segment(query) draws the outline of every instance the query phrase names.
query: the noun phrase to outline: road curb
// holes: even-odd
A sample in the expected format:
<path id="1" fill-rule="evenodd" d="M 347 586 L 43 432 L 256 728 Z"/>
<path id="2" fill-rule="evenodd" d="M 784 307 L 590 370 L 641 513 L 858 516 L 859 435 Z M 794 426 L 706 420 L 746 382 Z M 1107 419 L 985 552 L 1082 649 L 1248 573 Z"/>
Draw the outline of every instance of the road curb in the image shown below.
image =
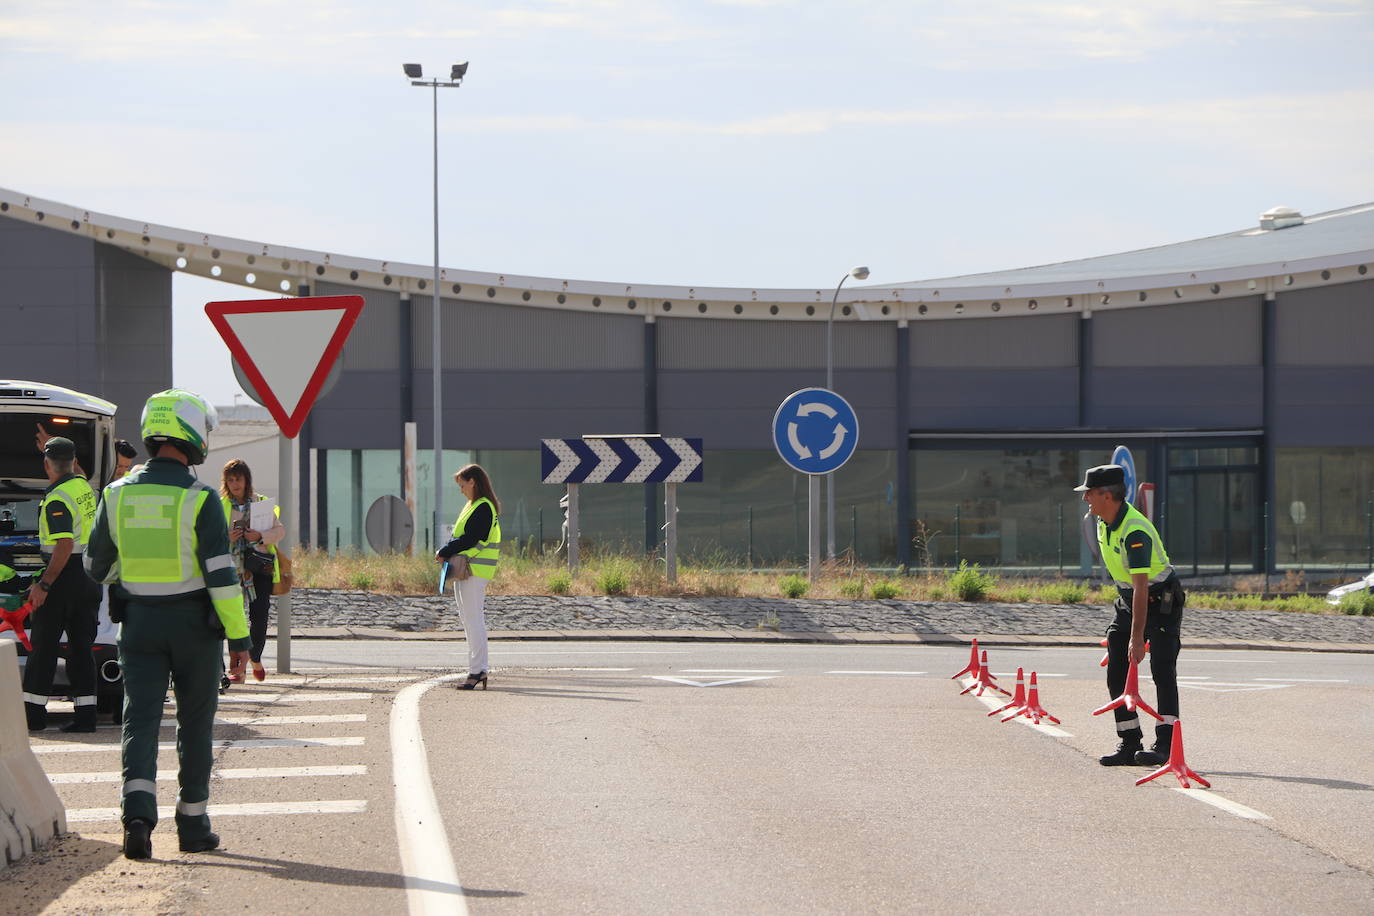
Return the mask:
<path id="1" fill-rule="evenodd" d="M 744 630 L 593 630 L 571 629 L 566 630 L 494 630 L 488 632 L 488 640 L 514 642 L 523 641 L 781 643 L 789 644 L 967 646 L 975 636 L 983 647 L 1101 647 L 1101 636 L 995 634 L 937 634 Z M 1184 640 L 1185 649 L 1333 652 L 1374 654 L 1374 645 L 1357 643 L 1289 642 L 1271 640 L 1240 640 L 1202 637 Z M 465 639 L 461 631 L 402 631 L 371 627 L 316 627 L 292 629 L 293 639 L 350 639 L 456 641 Z"/>

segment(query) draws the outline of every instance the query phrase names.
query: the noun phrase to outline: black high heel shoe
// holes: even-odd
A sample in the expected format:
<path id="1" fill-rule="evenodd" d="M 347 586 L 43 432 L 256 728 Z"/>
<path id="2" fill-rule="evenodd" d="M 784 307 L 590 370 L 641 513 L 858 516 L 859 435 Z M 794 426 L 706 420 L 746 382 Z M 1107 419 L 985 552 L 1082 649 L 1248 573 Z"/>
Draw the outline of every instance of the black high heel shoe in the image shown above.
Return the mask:
<path id="1" fill-rule="evenodd" d="M 470 674 L 465 681 L 457 685 L 457 689 L 464 690 L 474 690 L 480 684 L 483 690 L 488 689 L 488 679 L 487 672 L 482 672 L 475 674 Z"/>

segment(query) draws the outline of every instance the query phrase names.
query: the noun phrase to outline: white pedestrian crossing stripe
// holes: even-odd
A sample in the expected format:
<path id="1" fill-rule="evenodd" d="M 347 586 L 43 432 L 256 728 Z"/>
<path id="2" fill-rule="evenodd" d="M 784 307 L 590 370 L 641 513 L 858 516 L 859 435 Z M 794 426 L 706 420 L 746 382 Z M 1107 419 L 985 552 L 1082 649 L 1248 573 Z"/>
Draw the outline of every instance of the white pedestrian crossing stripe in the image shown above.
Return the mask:
<path id="1" fill-rule="evenodd" d="M 240 768 L 217 770 L 211 773 L 211 780 L 308 777 L 313 778 L 365 775 L 368 769 L 363 765 L 340 765 L 336 766 L 319 766 Z M 76 784 L 123 783 L 123 774 L 116 771 L 48 774 L 49 781 L 54 784 Z M 174 782 L 178 777 L 174 771 L 164 770 L 158 773 L 158 782 Z"/>
<path id="2" fill-rule="evenodd" d="M 312 724 L 345 723 L 364 723 L 368 717 L 364 714 L 346 714 L 291 716 L 276 716 L 263 714 L 259 716 L 227 717 L 217 717 L 214 725 L 243 726 L 278 726 Z M 177 726 L 176 719 L 164 719 L 160 725 L 164 728 Z"/>
<path id="3" fill-rule="evenodd" d="M 297 747 L 355 747 L 364 745 L 364 737 L 323 737 L 318 738 L 230 739 L 218 739 L 213 742 L 213 750 Z M 33 753 L 39 755 L 61 753 L 83 753 L 120 752 L 120 743 L 74 743 L 56 745 L 38 745 L 31 748 Z M 158 751 L 173 751 L 177 749 L 177 742 L 159 742 Z"/>
<path id="4" fill-rule="evenodd" d="M 336 814 L 360 813 L 366 810 L 366 800 L 324 800 L 296 802 L 275 802 L 209 805 L 208 813 L 211 818 L 236 816 Z M 120 820 L 121 813 L 119 808 L 69 809 L 66 814 L 68 823 L 85 823 Z M 174 806 L 158 806 L 159 819 L 169 819 L 175 814 Z"/>

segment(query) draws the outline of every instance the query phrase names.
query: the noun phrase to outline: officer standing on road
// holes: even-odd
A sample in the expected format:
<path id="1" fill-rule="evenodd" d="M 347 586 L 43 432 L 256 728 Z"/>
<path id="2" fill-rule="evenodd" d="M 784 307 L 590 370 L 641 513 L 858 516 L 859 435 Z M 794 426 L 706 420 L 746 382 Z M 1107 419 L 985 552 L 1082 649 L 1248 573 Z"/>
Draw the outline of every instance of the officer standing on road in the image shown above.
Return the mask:
<path id="1" fill-rule="evenodd" d="M 228 527 L 214 490 L 197 479 L 188 466 L 203 463 L 216 412 L 201 396 L 178 388 L 152 395 L 142 414 L 142 434 L 150 461 L 106 487 L 96 516 L 86 561 L 89 574 L 128 595 L 117 642 L 125 687 L 122 740 L 124 855 L 132 860 L 151 857 L 151 832 L 157 821 L 156 779 L 159 731 L 170 673 L 176 698 L 179 789 L 175 818 L 180 850 L 187 853 L 217 849 L 220 837 L 211 832 L 207 811 L 212 755 L 212 730 L 217 707 L 223 638 L 228 637 L 232 671 L 243 673 L 251 645 L 240 588 L 229 551 Z"/>
<path id="2" fill-rule="evenodd" d="M 50 483 L 39 509 L 39 541 L 46 567 L 29 588 L 28 599 L 33 608 L 31 640 L 34 646 L 25 667 L 23 683 L 26 716 L 29 732 L 46 728 L 48 694 L 51 690 L 62 635 L 65 630 L 68 644 L 67 675 L 75 710 L 73 721 L 61 728 L 67 732 L 94 732 L 96 728 L 96 675 L 92 646 L 97 632 L 101 590 L 85 573 L 82 564 L 96 510 L 96 496 L 87 480 L 74 472 L 76 453 L 74 442 L 64 437 L 49 437 L 43 447 L 43 466 Z"/>
<path id="3" fill-rule="evenodd" d="M 1098 759 L 1103 766 L 1140 765 L 1158 766 L 1168 761 L 1174 723 L 1178 720 L 1179 704 L 1176 670 L 1185 595 L 1160 537 L 1152 522 L 1126 501 L 1124 469 L 1118 465 L 1103 465 L 1087 470 L 1083 484 L 1076 488 L 1097 520 L 1096 529 L 1101 556 L 1118 589 L 1114 619 L 1107 629 L 1108 647 L 1107 682 L 1111 699 L 1123 694 L 1130 663 L 1139 664 L 1146 654 L 1145 644 L 1148 640 L 1151 672 L 1157 692 L 1157 709 L 1164 722 L 1156 726 L 1156 740 L 1151 750 L 1143 749 L 1139 714 L 1118 706 L 1114 712 L 1120 743 L 1116 751 Z"/>

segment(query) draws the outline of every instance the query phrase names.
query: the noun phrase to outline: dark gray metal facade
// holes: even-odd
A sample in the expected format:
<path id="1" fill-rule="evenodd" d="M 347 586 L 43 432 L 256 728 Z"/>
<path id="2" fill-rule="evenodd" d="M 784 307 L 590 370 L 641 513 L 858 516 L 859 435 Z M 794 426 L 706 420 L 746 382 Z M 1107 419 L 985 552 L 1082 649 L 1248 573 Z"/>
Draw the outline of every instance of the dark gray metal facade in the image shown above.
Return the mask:
<path id="1" fill-rule="evenodd" d="M 14 220 L 0 219 L 0 319 L 6 331 L 0 341 L 0 376 L 47 382 L 102 397 L 119 405 L 142 404 L 150 393 L 172 386 L 172 304 L 170 271 L 145 259 L 87 237 Z M 116 415 L 117 436 L 138 441 L 139 411 L 124 409 Z"/>

